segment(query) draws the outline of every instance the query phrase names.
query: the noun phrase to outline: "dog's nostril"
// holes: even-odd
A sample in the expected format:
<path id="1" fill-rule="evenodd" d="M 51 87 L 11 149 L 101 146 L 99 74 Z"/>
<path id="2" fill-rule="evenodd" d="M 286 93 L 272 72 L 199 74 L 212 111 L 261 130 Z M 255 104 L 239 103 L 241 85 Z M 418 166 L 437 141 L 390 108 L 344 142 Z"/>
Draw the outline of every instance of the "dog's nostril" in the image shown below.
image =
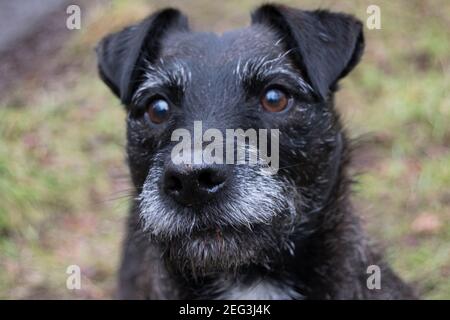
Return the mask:
<path id="1" fill-rule="evenodd" d="M 225 176 L 220 174 L 220 173 L 213 170 L 207 169 L 200 172 L 197 179 L 198 179 L 199 187 L 203 189 L 205 189 L 211 192 L 213 192 L 217 190 L 225 181 Z"/>
<path id="2" fill-rule="evenodd" d="M 182 166 L 170 165 L 166 170 L 163 182 L 163 189 L 165 193 L 181 204 L 188 206 L 206 202 L 218 194 L 220 190 L 224 187 L 227 177 L 227 171 L 225 167 L 218 167 Z"/>
<path id="3" fill-rule="evenodd" d="M 165 182 L 165 186 L 168 191 L 170 191 L 175 192 L 175 191 L 179 192 L 181 191 L 183 187 L 182 182 L 177 176 L 173 175 L 170 175 L 166 177 Z"/>

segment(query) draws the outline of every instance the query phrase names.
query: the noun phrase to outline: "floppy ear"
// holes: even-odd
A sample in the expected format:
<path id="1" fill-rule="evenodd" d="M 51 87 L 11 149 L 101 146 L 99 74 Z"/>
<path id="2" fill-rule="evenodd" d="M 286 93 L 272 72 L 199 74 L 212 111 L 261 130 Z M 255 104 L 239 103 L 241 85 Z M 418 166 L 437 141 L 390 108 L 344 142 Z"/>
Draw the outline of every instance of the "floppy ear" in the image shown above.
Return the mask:
<path id="1" fill-rule="evenodd" d="M 359 61 L 364 49 L 364 40 L 361 21 L 349 15 L 320 10 L 314 11 L 303 11 L 280 5 L 263 5 L 252 14 L 252 23 L 258 23 L 267 25 L 277 32 L 288 49 L 292 49 L 292 57 L 297 66 L 306 74 L 306 79 L 312 86 L 320 98 L 326 99 L 330 91 L 334 90 L 338 80 L 348 74 Z"/>
<path id="2" fill-rule="evenodd" d="M 164 9 L 151 15 L 138 24 L 126 28 L 119 32 L 111 34 L 102 39 L 96 48 L 100 77 L 121 100 L 124 105 L 128 105 L 134 92 L 142 79 L 145 61 L 152 62 L 158 57 L 161 39 L 167 32 L 175 30 L 188 30 L 188 25 L 187 18 L 177 10 L 173 9 Z"/>

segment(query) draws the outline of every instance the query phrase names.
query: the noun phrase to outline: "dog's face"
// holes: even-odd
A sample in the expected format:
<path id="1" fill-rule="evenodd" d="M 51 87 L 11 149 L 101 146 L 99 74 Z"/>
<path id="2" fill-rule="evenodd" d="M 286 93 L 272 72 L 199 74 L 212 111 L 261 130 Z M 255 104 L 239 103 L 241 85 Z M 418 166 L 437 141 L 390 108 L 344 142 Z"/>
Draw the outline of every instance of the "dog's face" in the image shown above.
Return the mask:
<path id="1" fill-rule="evenodd" d="M 192 268 L 198 271 L 226 270 L 251 263 L 265 264 L 275 254 L 292 250 L 292 233 L 308 220 L 308 212 L 317 211 L 332 188 L 337 172 L 343 146 L 339 123 L 330 102 L 336 83 L 356 65 L 362 52 L 363 42 L 360 23 L 349 16 L 324 12 L 307 12 L 279 6 L 264 6 L 253 13 L 251 27 L 218 35 L 210 33 L 196 33 L 189 31 L 186 18 L 177 11 L 169 9 L 156 13 L 139 24 L 105 38 L 98 47 L 100 75 L 128 108 L 128 159 L 133 181 L 139 194 L 138 198 L 143 227 L 154 240 L 161 244 L 168 259 L 180 268 Z M 194 121 L 202 121 L 202 130 L 213 129 L 226 136 L 226 129 L 266 129 L 279 131 L 278 149 L 279 169 L 275 174 L 267 174 L 259 163 L 248 165 L 233 163 L 174 163 L 173 151 L 177 144 L 172 137 L 175 130 L 182 128 L 196 136 Z M 268 132 L 265 141 L 270 145 L 272 141 Z M 240 149 L 233 139 L 234 152 Z M 199 150 L 193 147 L 193 154 Z"/>

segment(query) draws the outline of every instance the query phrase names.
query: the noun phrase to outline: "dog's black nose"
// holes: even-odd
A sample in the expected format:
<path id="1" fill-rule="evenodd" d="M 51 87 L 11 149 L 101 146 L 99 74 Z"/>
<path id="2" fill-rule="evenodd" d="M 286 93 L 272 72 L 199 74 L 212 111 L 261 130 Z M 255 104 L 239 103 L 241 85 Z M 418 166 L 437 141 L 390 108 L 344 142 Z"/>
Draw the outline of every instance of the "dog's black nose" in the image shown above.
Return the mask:
<path id="1" fill-rule="evenodd" d="M 225 186 L 228 174 L 228 170 L 226 165 L 174 165 L 172 164 L 166 168 L 163 183 L 164 191 L 178 202 L 187 206 L 203 203 L 209 200 L 220 192 L 223 188 Z"/>

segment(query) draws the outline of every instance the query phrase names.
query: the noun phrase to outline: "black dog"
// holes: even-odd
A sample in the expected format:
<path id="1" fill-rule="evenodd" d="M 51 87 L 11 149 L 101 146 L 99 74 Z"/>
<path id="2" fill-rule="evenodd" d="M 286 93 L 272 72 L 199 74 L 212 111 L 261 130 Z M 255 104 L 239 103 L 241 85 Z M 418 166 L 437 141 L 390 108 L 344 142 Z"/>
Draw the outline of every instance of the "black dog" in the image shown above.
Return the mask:
<path id="1" fill-rule="evenodd" d="M 318 299 L 414 299 L 414 294 L 371 249 L 352 210 L 349 195 L 350 180 L 346 171 L 349 155 L 349 145 L 333 105 L 333 96 L 338 80 L 347 75 L 359 61 L 364 47 L 362 24 L 352 16 L 324 11 L 303 11 L 276 5 L 264 5 L 253 13 L 251 27 L 220 34 L 190 32 L 186 17 L 176 10 L 168 9 L 157 12 L 138 24 L 103 38 L 97 49 L 101 77 L 127 108 L 128 161 L 136 194 L 130 216 L 120 276 L 119 298 Z M 259 167 L 223 164 L 175 164 L 170 156 L 175 144 L 170 137 L 175 129 L 182 128 L 193 131 L 194 121 L 202 121 L 204 129 L 213 128 L 225 133 L 226 128 L 259 129 L 279 129 L 279 170 L 275 175 L 264 174 Z M 380 271 L 381 288 L 368 286 L 368 268 L 371 264 Z"/>

